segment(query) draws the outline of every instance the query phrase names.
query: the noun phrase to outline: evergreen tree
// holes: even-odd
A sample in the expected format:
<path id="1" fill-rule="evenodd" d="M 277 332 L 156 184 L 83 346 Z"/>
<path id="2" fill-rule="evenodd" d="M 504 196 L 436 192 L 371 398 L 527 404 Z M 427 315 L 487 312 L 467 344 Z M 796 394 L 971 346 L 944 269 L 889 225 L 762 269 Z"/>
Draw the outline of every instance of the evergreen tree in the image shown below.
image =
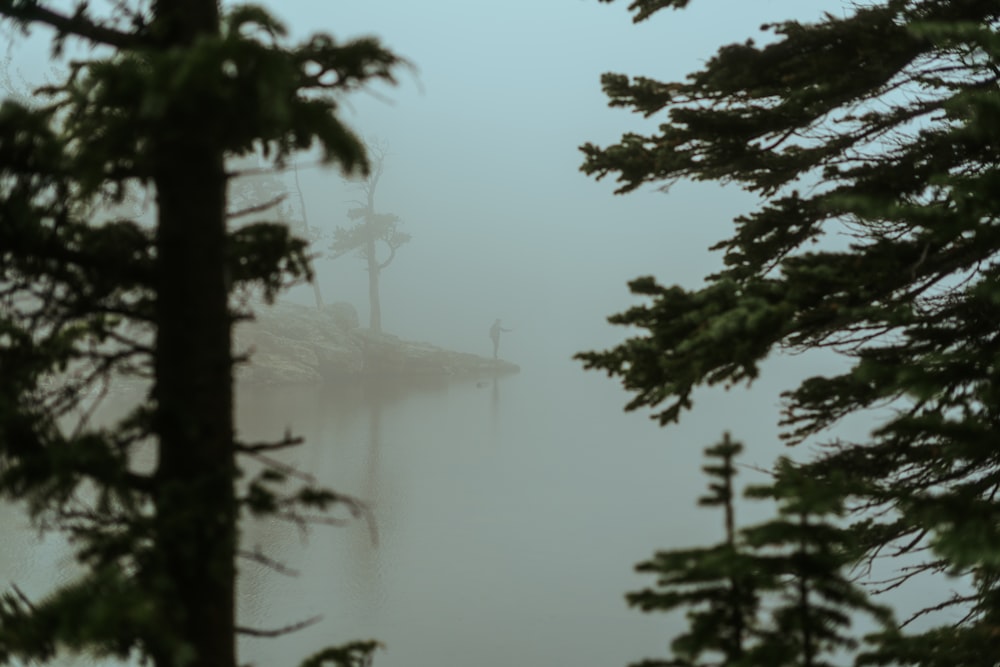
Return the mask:
<path id="1" fill-rule="evenodd" d="M 395 214 L 377 212 L 375 204 L 376 190 L 384 170 L 386 153 L 382 146 L 368 146 L 373 158 L 373 169 L 358 186 L 366 198 L 348 211 L 348 218 L 356 224 L 350 227 L 337 227 L 331 248 L 334 259 L 355 250 L 359 257 L 365 261 L 369 282 L 370 329 L 377 333 L 381 332 L 380 281 L 381 272 L 395 259 L 398 248 L 410 241 L 412 237 L 398 228 L 402 220 Z M 381 261 L 378 256 L 382 245 L 389 252 Z"/>
<path id="2" fill-rule="evenodd" d="M 926 611 L 958 611 L 961 622 L 912 637 L 887 632 L 881 649 L 869 653 L 882 664 L 944 664 L 950 647 L 980 647 L 975 660 L 950 664 L 997 664 L 1000 654 L 995 632 L 998 603 L 995 573 L 1000 470 L 995 442 L 1000 416 L 1000 377 L 997 373 L 1000 312 L 1000 189 L 1000 89 L 1000 4 L 982 0 L 887 0 L 857 5 L 844 16 L 827 15 L 815 23 L 784 22 L 764 27 L 775 37 L 762 47 L 752 41 L 722 47 L 703 69 L 676 83 L 609 73 L 601 79 L 612 105 L 663 118 L 658 131 L 647 136 L 631 133 L 612 146 L 584 145 L 584 171 L 597 177 L 616 174 L 623 193 L 647 183 L 667 184 L 681 178 L 738 183 L 764 200 L 761 208 L 736 219 L 735 234 L 714 247 L 724 252 L 725 267 L 698 290 L 664 286 L 647 277 L 631 282 L 631 290 L 649 300 L 610 320 L 642 331 L 614 349 L 580 354 L 586 366 L 617 376 L 635 395 L 628 408 L 653 407 L 661 423 L 673 422 L 689 407 L 695 386 L 753 382 L 763 360 L 777 350 L 833 349 L 853 360 L 847 373 L 809 378 L 785 394 L 785 436 L 791 444 L 823 437 L 844 416 L 879 405 L 892 407 L 867 440 L 829 442 L 802 471 L 815 482 L 851 471 L 839 493 L 858 509 L 852 539 L 869 559 L 886 554 L 914 559 L 888 586 L 902 586 L 915 577 L 953 576 L 974 582 L 972 594 L 928 601 Z M 635 20 L 649 19 L 660 8 L 685 6 L 683 0 L 634 0 Z M 838 232 L 852 239 L 845 249 L 814 244 Z"/>
<path id="3" fill-rule="evenodd" d="M 235 633 L 262 631 L 236 626 L 234 601 L 239 518 L 250 514 L 300 518 L 311 509 L 360 509 L 348 498 L 309 485 L 283 492 L 278 485 L 288 472 L 267 464 L 266 451 L 296 442 L 240 443 L 234 434 L 232 376 L 230 292 L 234 285 L 256 283 L 270 297 L 288 281 L 308 277 L 304 245 L 281 224 L 264 222 L 228 229 L 224 157 L 246 155 L 258 148 L 279 160 L 318 143 L 327 162 L 337 162 L 346 173 L 366 173 L 364 145 L 337 117 L 338 97 L 374 79 L 391 80 L 398 58 L 370 38 L 340 44 L 325 33 L 289 45 L 283 26 L 258 6 L 235 6 L 222 15 L 216 0 L 161 0 L 112 3 L 105 18 L 80 1 L 68 12 L 39 0 L 0 0 L 0 18 L 26 31 L 39 27 L 54 31 L 54 56 L 69 39 L 95 47 L 89 60 L 71 62 L 62 83 L 39 90 L 35 106 L 4 100 L 0 111 L 0 495 L 25 504 L 39 527 L 66 530 L 84 574 L 41 599 L 30 599 L 17 587 L 0 600 L 0 663 L 46 661 L 62 648 L 102 656 L 142 658 L 159 667 L 236 667 Z M 148 400 L 114 425 L 96 426 L 89 421 L 87 396 L 131 377 L 149 381 Z M 94 223 L 94 211 L 137 187 L 154 197 L 156 220 L 152 229 L 126 218 Z M 312 663 L 360 664 L 374 645 L 363 643 L 319 654 Z M 241 454 L 265 462 L 260 472 L 239 483 Z"/>
<path id="4" fill-rule="evenodd" d="M 881 628 L 888 630 L 891 617 L 886 609 L 870 602 L 866 593 L 844 574 L 859 556 L 850 538 L 850 531 L 835 525 L 842 510 L 842 499 L 828 486 L 811 484 L 789 460 L 779 460 L 772 485 L 750 487 L 747 497 L 777 500 L 779 516 L 771 521 L 739 530 L 734 527 L 734 459 L 742 450 L 742 444 L 731 441 L 728 432 L 720 443 L 704 451 L 710 463 L 703 468 L 710 477 L 710 495 L 698 499 L 700 505 L 724 508 L 726 541 L 713 547 L 658 552 L 653 560 L 638 565 L 636 570 L 658 575 L 657 587 L 627 595 L 629 603 L 646 611 L 669 611 L 687 607 L 688 629 L 672 640 L 673 660 L 640 662 L 641 667 L 671 666 L 818 667 L 829 664 L 822 656 L 838 650 L 855 648 L 859 643 L 846 632 L 858 613 L 870 614 Z"/>
<path id="5" fill-rule="evenodd" d="M 689 629 L 671 642 L 674 660 L 668 663 L 646 661 L 640 664 L 651 667 L 658 664 L 685 666 L 711 664 L 701 661 L 703 654 L 722 656 L 718 664 L 734 665 L 744 656 L 751 633 L 755 631 L 759 603 L 758 590 L 766 586 L 763 580 L 766 575 L 738 541 L 735 527 L 733 478 L 736 474 L 734 459 L 743 449 L 742 444 L 731 440 L 727 432 L 722 441 L 704 451 L 709 462 L 702 468 L 710 478 L 709 494 L 698 499 L 699 505 L 722 508 L 724 515 L 725 541 L 712 547 L 657 552 L 653 559 L 639 564 L 636 571 L 657 575 L 657 586 L 627 595 L 628 603 L 646 612 L 688 608 Z"/>
<path id="6" fill-rule="evenodd" d="M 856 565 L 861 554 L 851 529 L 840 525 L 844 511 L 844 495 L 837 476 L 815 480 L 783 456 L 775 466 L 773 484 L 748 488 L 747 497 L 777 501 L 778 516 L 770 521 L 743 529 L 742 535 L 748 548 L 759 554 L 759 571 L 768 575 L 770 584 L 766 592 L 774 599 L 770 611 L 771 620 L 758 645 L 749 655 L 749 665 L 824 667 L 831 664 L 823 656 L 841 651 L 854 651 L 860 642 L 847 632 L 858 614 L 869 614 L 881 630 L 892 630 L 892 615 L 887 608 L 872 603 L 865 591 L 848 576 L 849 570 Z"/>

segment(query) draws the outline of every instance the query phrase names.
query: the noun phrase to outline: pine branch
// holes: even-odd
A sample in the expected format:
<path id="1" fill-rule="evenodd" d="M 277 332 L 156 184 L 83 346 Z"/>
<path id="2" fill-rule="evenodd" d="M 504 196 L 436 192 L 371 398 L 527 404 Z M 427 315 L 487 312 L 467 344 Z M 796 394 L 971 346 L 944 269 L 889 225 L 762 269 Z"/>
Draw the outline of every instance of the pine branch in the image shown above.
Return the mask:
<path id="1" fill-rule="evenodd" d="M 238 449 L 239 453 L 244 454 L 260 462 L 268 468 L 287 476 L 296 478 L 309 484 L 316 484 L 317 480 L 314 476 L 298 469 L 293 466 L 276 460 L 257 451 L 246 451 L 242 449 Z M 300 443 L 291 443 L 286 445 L 281 443 L 275 443 L 273 448 L 281 448 Z"/>
<path id="2" fill-rule="evenodd" d="M 961 604 L 978 602 L 981 598 L 977 595 L 971 595 L 963 596 L 953 593 L 951 598 L 929 607 L 924 608 L 914 613 L 900 624 L 900 628 L 904 628 L 916 620 L 926 615 L 952 607 Z M 969 613 L 955 625 L 957 626 L 962 624 L 968 620 L 974 612 Z"/>
<path id="3" fill-rule="evenodd" d="M 235 633 L 247 636 L 273 638 L 293 633 L 314 625 L 323 619 L 323 615 L 317 615 L 308 619 L 283 627 L 271 630 L 265 630 L 240 626 L 236 626 Z"/>
<path id="4" fill-rule="evenodd" d="M 288 198 L 287 193 L 283 193 L 265 202 L 227 213 L 226 216 L 229 220 L 233 220 L 269 210 L 279 205 Z"/>
<path id="5" fill-rule="evenodd" d="M 287 433 L 282 440 L 269 442 L 245 443 L 236 443 L 235 447 L 238 452 L 251 455 L 263 452 L 284 449 L 301 445 L 305 442 L 304 438 L 297 436 L 294 437 Z M 255 457 L 269 464 L 285 465 L 266 458 L 259 457 Z"/>
<path id="6" fill-rule="evenodd" d="M 23 24 L 41 23 L 54 29 L 61 35 L 71 35 L 85 39 L 95 43 L 114 47 L 123 50 L 136 48 L 144 45 L 147 41 L 139 34 L 122 32 L 94 22 L 88 19 L 83 12 L 84 6 L 78 6 L 77 12 L 70 17 L 41 5 L 23 0 L 0 0 L 0 16 L 6 17 Z"/>

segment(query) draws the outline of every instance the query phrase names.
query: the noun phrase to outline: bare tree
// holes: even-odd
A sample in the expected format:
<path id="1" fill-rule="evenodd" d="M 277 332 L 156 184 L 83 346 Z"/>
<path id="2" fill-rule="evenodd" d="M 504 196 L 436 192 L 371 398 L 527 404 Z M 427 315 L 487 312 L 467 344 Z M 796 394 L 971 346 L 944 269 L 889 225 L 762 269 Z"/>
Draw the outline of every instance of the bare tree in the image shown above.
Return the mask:
<path id="1" fill-rule="evenodd" d="M 364 200 L 354 200 L 355 207 L 348 210 L 348 217 L 354 224 L 349 227 L 339 227 L 335 230 L 333 243 L 331 247 L 332 257 L 336 258 L 353 251 L 366 262 L 369 279 L 370 329 L 375 332 L 381 332 L 381 322 L 379 280 L 380 274 L 394 259 L 398 248 L 411 240 L 411 236 L 398 228 L 402 220 L 394 214 L 376 212 L 375 204 L 376 190 L 384 171 L 387 154 L 385 145 L 368 144 L 371 167 L 369 175 L 357 185 L 364 196 Z M 386 257 L 380 261 L 378 254 L 381 246 L 385 247 Z"/>

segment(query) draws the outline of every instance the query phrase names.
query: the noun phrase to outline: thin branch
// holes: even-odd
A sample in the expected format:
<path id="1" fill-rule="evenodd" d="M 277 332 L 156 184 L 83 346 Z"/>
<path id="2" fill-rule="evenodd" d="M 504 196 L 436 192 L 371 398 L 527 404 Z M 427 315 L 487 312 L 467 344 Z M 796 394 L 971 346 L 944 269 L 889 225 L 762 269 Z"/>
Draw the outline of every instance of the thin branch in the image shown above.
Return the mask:
<path id="1" fill-rule="evenodd" d="M 321 614 L 308 619 L 280 628 L 272 630 L 264 630 L 242 626 L 235 626 L 235 633 L 255 637 L 268 637 L 272 638 L 296 632 L 319 622 L 324 618 Z"/>
<path id="2" fill-rule="evenodd" d="M 262 565 L 280 574 L 291 577 L 298 577 L 301 572 L 288 567 L 282 563 L 265 555 L 259 551 L 259 547 L 255 547 L 254 551 L 239 550 L 236 554 L 240 557 Z"/>
<path id="3" fill-rule="evenodd" d="M 260 204 L 253 205 L 239 210 L 227 213 L 226 218 L 232 220 L 242 217 L 266 211 L 275 207 L 282 203 L 287 197 L 287 193 L 283 193 Z"/>
<path id="4" fill-rule="evenodd" d="M 378 265 L 378 270 L 380 271 L 386 268 L 393 260 L 396 254 L 396 249 L 397 249 L 395 245 L 387 242 L 390 250 L 390 254 L 385 261 Z"/>
<path id="5" fill-rule="evenodd" d="M 913 614 L 905 621 L 900 625 L 900 629 L 905 627 L 922 616 L 936 611 L 940 611 L 952 606 L 968 602 L 973 602 L 979 600 L 979 597 L 975 595 L 965 596 L 960 596 L 954 594 L 950 599 L 933 606 L 927 607 Z M 962 622 L 968 619 L 967 615 Z"/>
<path id="6" fill-rule="evenodd" d="M 271 451 L 283 449 L 300 445 L 305 442 L 304 438 L 300 436 L 293 437 L 287 434 L 282 440 L 270 442 L 248 443 L 235 443 L 236 451 L 240 453 L 251 454 L 255 454 L 267 451 Z M 272 463 L 269 459 L 266 463 L 270 464 Z"/>
<path id="7" fill-rule="evenodd" d="M 294 510 L 276 512 L 273 517 L 295 524 L 303 535 L 307 534 L 309 525 L 323 525 L 337 527 L 342 527 L 348 525 L 354 520 L 363 519 L 367 525 L 372 546 L 378 547 L 379 543 L 378 527 L 373 513 L 370 507 L 362 501 L 352 497 L 339 494 L 335 502 L 348 508 L 351 518 L 347 519 L 325 515 L 303 515 Z"/>
<path id="8" fill-rule="evenodd" d="M 309 484 L 316 484 L 317 481 L 315 477 L 292 466 L 281 462 L 258 452 L 253 451 L 242 452 L 268 467 L 279 472 L 291 477 L 299 479 Z"/>
<path id="9" fill-rule="evenodd" d="M 301 163 L 295 162 L 291 164 L 283 163 L 270 163 L 266 166 L 262 167 L 250 167 L 243 169 L 235 169 L 226 173 L 227 178 L 231 180 L 248 176 L 270 176 L 284 172 L 295 171 L 300 168 L 319 168 L 327 166 L 321 161 L 318 160 Z"/>
<path id="10" fill-rule="evenodd" d="M 16 584 L 12 584 L 12 589 L 17 596 L 26 607 L 34 612 L 36 608 L 34 604 L 26 595 Z"/>
<path id="11" fill-rule="evenodd" d="M 343 527 L 349 525 L 353 519 L 345 519 L 331 516 L 313 515 L 304 515 L 294 512 L 273 513 L 274 517 L 280 520 L 285 520 L 298 526 L 302 532 L 307 532 L 308 526 L 313 525 L 323 525 L 335 527 Z"/>

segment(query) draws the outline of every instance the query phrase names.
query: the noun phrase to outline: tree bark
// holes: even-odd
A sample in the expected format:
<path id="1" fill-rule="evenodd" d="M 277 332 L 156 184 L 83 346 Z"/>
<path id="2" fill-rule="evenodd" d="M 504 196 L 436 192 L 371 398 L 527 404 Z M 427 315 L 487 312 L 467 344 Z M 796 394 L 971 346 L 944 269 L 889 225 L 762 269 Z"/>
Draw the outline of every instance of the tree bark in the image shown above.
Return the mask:
<path id="1" fill-rule="evenodd" d="M 223 152 L 206 123 L 199 124 L 187 113 L 169 111 L 153 148 L 158 217 L 156 237 L 157 289 L 154 399 L 156 406 L 154 429 L 160 443 L 155 480 L 154 550 L 157 600 L 165 617 L 167 641 L 152 652 L 157 667 L 235 667 L 235 575 L 234 556 L 236 544 L 235 451 L 233 440 L 233 397 L 226 261 L 225 182 Z M 166 49 L 191 43 L 198 35 L 219 33 L 218 5 L 212 0 L 160 0 L 154 4 L 154 31 Z"/>

